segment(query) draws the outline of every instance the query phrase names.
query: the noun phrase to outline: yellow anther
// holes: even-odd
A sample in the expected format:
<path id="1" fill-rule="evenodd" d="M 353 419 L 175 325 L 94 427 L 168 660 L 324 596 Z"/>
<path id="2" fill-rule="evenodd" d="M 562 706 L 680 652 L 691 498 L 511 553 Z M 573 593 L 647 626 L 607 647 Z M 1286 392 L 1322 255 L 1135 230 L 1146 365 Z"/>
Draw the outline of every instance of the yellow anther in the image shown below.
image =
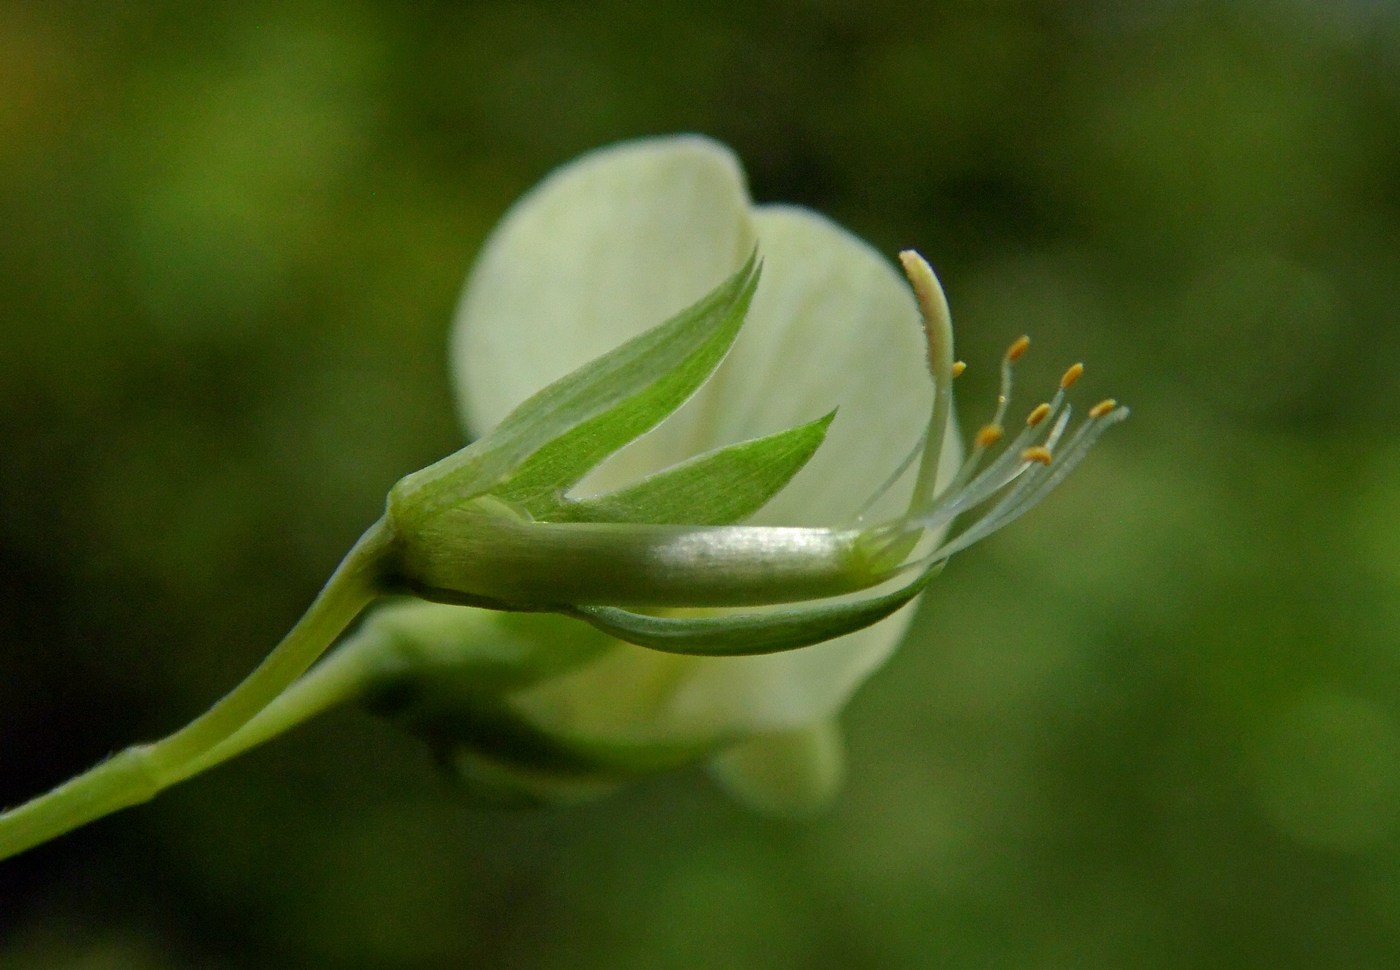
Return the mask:
<path id="1" fill-rule="evenodd" d="M 983 426 L 978 432 L 975 438 L 975 445 L 980 448 L 989 448 L 1001 440 L 1004 434 L 1004 430 L 1000 425 L 990 424 Z"/>
<path id="2" fill-rule="evenodd" d="M 966 369 L 966 363 L 960 360 L 954 362 L 951 367 L 951 377 L 956 378 L 962 374 Z"/>
<path id="3" fill-rule="evenodd" d="M 1014 362 L 1024 355 L 1030 344 L 1030 338 L 1024 334 L 1014 342 L 1008 349 L 1006 353 L 1006 360 Z"/>
<path id="4" fill-rule="evenodd" d="M 1084 371 L 1084 365 L 1081 363 L 1075 363 L 1067 369 L 1061 378 L 1059 386 L 1063 389 L 1067 389 L 1073 385 L 1082 375 Z"/>
<path id="5" fill-rule="evenodd" d="M 1051 413 L 1051 406 L 1047 403 L 1041 403 L 1034 408 L 1027 417 L 1027 427 L 1034 427 L 1043 421 Z"/>
<path id="6" fill-rule="evenodd" d="M 1102 401 L 1090 408 L 1088 412 L 1088 416 L 1095 419 L 1103 417 L 1112 411 L 1117 405 L 1116 400 L 1110 398 Z"/>
<path id="7" fill-rule="evenodd" d="M 1052 460 L 1052 453 L 1048 448 L 1041 446 L 1034 446 L 1024 450 L 1021 456 L 1024 461 L 1028 461 L 1037 462 L 1048 466 Z"/>

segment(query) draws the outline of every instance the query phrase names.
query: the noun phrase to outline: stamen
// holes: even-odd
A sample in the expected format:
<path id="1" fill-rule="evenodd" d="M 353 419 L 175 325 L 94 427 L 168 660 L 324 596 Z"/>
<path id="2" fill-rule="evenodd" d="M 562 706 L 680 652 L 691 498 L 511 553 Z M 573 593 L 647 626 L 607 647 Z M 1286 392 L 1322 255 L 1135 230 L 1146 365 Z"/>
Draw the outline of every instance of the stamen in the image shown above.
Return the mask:
<path id="1" fill-rule="evenodd" d="M 952 482 L 932 503 L 903 520 L 902 530 L 905 535 L 921 529 L 937 530 L 995 497 L 993 505 L 967 527 L 915 562 L 929 568 L 1009 524 L 1044 498 L 1075 468 L 1104 430 L 1127 416 L 1127 408 L 1119 408 L 1113 398 L 1099 402 L 1063 447 L 1058 447 L 1071 419 L 1071 409 L 1065 402 L 1068 388 L 1082 376 L 1083 366 L 1078 363 L 1067 370 L 1051 400 L 1035 407 L 1028 416 L 1026 425 L 1011 441 L 1007 441 L 983 471 L 974 474 L 975 467 L 990 446 L 1004 442 L 1000 418 L 1007 407 L 1012 358 L 1009 352 L 1002 362 L 1002 392 L 999 396 L 996 420 L 980 429 L 974 440 L 974 447 Z M 1050 425 L 1039 444 L 1031 443 L 1048 420 Z M 891 549 L 899 532 L 898 526 L 890 542 Z"/>
<path id="2" fill-rule="evenodd" d="M 920 255 L 909 249 L 899 255 L 922 315 L 927 345 L 928 365 L 934 380 L 934 400 L 930 421 L 921 443 L 880 487 L 856 515 L 858 521 L 903 474 L 920 452 L 922 459 L 906 515 L 862 532 L 894 556 L 916 555 L 898 568 L 937 568 L 945 559 L 1013 521 L 1047 495 L 1083 458 L 1102 432 L 1129 414 L 1112 399 L 1102 400 L 1088 411 L 1088 417 L 1060 449 L 1072 412 L 1065 402 L 1068 390 L 1084 375 L 1084 364 L 1075 362 L 1062 375 L 1053 398 L 1032 408 L 1024 425 L 1009 441 L 1003 424 L 1011 399 L 1013 365 L 1027 352 L 1031 339 L 1026 334 L 1013 341 L 1002 358 L 996 408 L 991 420 L 978 429 L 967 456 L 947 486 L 935 492 L 943 436 L 951 413 L 951 381 L 966 371 L 965 361 L 953 361 L 951 325 L 947 305 L 932 269 Z M 921 557 L 911 551 L 920 532 L 939 530 L 989 501 L 992 506 L 957 534 Z M 987 458 L 986 468 L 977 468 Z"/>
<path id="3" fill-rule="evenodd" d="M 1072 409 L 1067 403 L 1059 414 L 1043 442 L 1043 446 L 1049 449 L 1055 449 L 1071 417 Z M 1058 393 L 1057 398 L 1062 397 Z"/>
<path id="4" fill-rule="evenodd" d="M 1024 478 L 989 512 L 965 531 L 947 542 L 926 557 L 925 562 L 932 563 L 949 557 L 988 536 L 1018 518 L 1048 495 L 1080 463 L 1103 432 L 1129 415 L 1128 408 L 1118 407 L 1103 417 L 1087 420 L 1075 433 L 1055 464 L 1041 468 Z"/>
<path id="5" fill-rule="evenodd" d="M 1004 430 L 999 424 L 986 424 L 979 430 L 975 438 L 975 447 L 983 449 L 990 448 L 1001 440 L 1004 435 Z"/>
<path id="6" fill-rule="evenodd" d="M 1009 352 L 1003 357 L 1000 368 L 1000 384 L 997 399 L 997 408 L 990 424 L 1001 424 L 1004 418 L 1011 399 L 1013 369 L 1014 359 Z M 1018 357 L 1025 352 L 1023 348 L 1016 356 Z"/>
<path id="7" fill-rule="evenodd" d="M 876 490 L 864 501 L 850 521 L 852 525 L 863 522 L 866 515 L 874 506 L 898 481 L 902 477 L 925 450 L 926 440 L 926 433 L 919 438 L 914 446 L 896 468 Z"/>
<path id="8" fill-rule="evenodd" d="M 980 433 L 974 440 L 974 446 L 952 480 L 933 501 L 920 508 L 911 508 L 910 522 L 928 528 L 936 528 L 951 521 L 965 511 L 990 499 L 1000 490 L 1027 471 L 1028 465 L 1019 458 L 1021 450 L 1030 445 L 1035 434 L 1034 425 L 1027 425 L 985 469 L 978 473 L 978 467 L 990 446 L 1002 439 L 983 441 Z M 1012 372 L 1012 362 L 1004 356 L 1001 366 L 1001 382 L 996 413 L 989 425 L 999 429 L 1009 402 Z M 1041 446 L 1053 448 L 1068 419 L 1068 408 L 1052 427 Z M 1050 402 L 1047 417 L 1058 413 L 1063 404 L 1066 392 L 1059 388 Z"/>
<path id="9" fill-rule="evenodd" d="M 1037 476 L 1033 488 L 1028 491 L 1022 502 L 1008 510 L 1010 517 L 1003 522 L 997 522 L 991 531 L 995 530 L 1021 514 L 1042 499 L 1069 474 L 1086 455 L 1092 446 L 1107 428 L 1126 418 L 1129 412 L 1127 408 L 1120 408 L 1102 418 L 1087 420 L 1079 427 L 1061 452 L 1061 456 L 1054 468 Z"/>
<path id="10" fill-rule="evenodd" d="M 983 454 L 982 448 L 975 450 L 954 481 L 923 514 L 914 521 L 916 525 L 926 528 L 937 528 L 950 522 L 968 510 L 988 501 L 1009 484 L 1026 474 L 1033 466 L 1020 458 L 1021 451 L 1029 444 L 1034 432 L 1027 427 L 1017 435 L 986 468 L 974 477 L 971 473 L 977 457 Z M 1056 420 L 1041 447 L 1053 448 L 1069 419 L 1069 410 L 1067 407 Z M 1011 493 L 1016 495 L 1027 483 L 1023 481 Z"/>

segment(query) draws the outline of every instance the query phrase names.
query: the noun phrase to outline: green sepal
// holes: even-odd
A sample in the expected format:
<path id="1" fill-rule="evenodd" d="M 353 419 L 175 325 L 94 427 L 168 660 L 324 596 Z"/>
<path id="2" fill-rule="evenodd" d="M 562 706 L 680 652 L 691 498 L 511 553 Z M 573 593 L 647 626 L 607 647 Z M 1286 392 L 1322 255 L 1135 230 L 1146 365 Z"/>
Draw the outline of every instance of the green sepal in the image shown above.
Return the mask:
<path id="1" fill-rule="evenodd" d="M 728 280 L 687 309 L 547 386 L 517 407 L 492 432 L 471 445 L 400 481 L 390 493 L 390 509 L 396 525 L 411 528 L 444 510 L 488 492 L 517 503 L 533 514 L 533 500 L 547 505 L 609 455 L 652 428 L 679 407 L 709 378 L 736 339 L 757 285 L 760 269 L 756 253 Z"/>
<path id="2" fill-rule="evenodd" d="M 428 741 L 437 761 L 466 797 L 479 803 L 501 807 L 544 807 L 579 803 L 600 797 L 635 779 L 683 767 L 709 757 L 725 742 L 709 738 L 688 743 L 612 743 L 541 730 L 503 704 L 460 713 L 471 715 L 435 725 L 437 733 L 418 731 Z"/>
<path id="3" fill-rule="evenodd" d="M 758 613 L 743 613 L 703 617 L 653 616 L 607 606 L 575 606 L 566 612 L 619 639 L 666 653 L 705 656 L 744 656 L 776 653 L 808 646 L 863 629 L 887 617 L 919 594 L 941 569 L 941 563 L 892 593 L 828 605 L 805 605 Z"/>
<path id="4" fill-rule="evenodd" d="M 375 696 L 412 695 L 414 708 L 454 707 L 462 697 L 493 698 L 569 672 L 590 662 L 615 645 L 608 637 L 557 614 L 541 612 L 484 611 L 407 599 L 380 604 L 343 646 L 342 652 L 356 651 L 371 659 L 365 663 L 375 671 Z M 402 697 L 389 706 L 402 706 L 407 703 Z"/>
<path id="5" fill-rule="evenodd" d="M 705 757 L 732 738 L 708 738 L 684 742 L 609 742 L 541 728 L 512 708 L 509 697 L 540 682 L 567 674 L 620 647 L 616 639 L 566 616 L 553 613 L 491 612 L 404 600 L 379 606 L 341 648 L 361 655 L 363 666 L 373 672 L 361 698 L 368 708 L 428 743 L 437 760 L 472 793 L 496 804 L 570 801 L 604 792 L 630 778 L 670 769 Z"/>
<path id="6" fill-rule="evenodd" d="M 636 777 L 669 770 L 707 757 L 730 738 L 706 738 L 684 742 L 608 742 L 540 727 L 512 707 L 510 696 L 543 680 L 566 674 L 620 646 L 614 638 L 566 616 L 542 613 L 493 613 L 405 601 L 380 607 L 342 648 L 360 653 L 372 675 L 361 700 L 372 711 L 426 742 L 436 761 L 470 799 L 497 806 L 566 804 L 595 798 Z"/>
<path id="7" fill-rule="evenodd" d="M 566 730 L 542 728 L 512 709 L 508 698 L 491 702 L 471 700 L 431 712 L 431 717 L 412 722 L 400 717 L 400 723 L 427 740 L 439 755 L 470 751 L 505 768 L 543 778 L 568 779 L 600 785 L 614 784 L 640 776 L 671 770 L 710 756 L 723 741 L 707 738 L 686 742 L 615 742 L 572 735 Z"/>
<path id="8" fill-rule="evenodd" d="M 836 411 L 821 418 L 774 434 L 713 450 L 654 474 L 634 484 L 612 492 L 583 499 L 558 501 L 554 506 L 535 510 L 537 517 L 554 522 L 601 522 L 705 525 L 723 525 L 746 520 L 786 486 L 822 444 Z"/>

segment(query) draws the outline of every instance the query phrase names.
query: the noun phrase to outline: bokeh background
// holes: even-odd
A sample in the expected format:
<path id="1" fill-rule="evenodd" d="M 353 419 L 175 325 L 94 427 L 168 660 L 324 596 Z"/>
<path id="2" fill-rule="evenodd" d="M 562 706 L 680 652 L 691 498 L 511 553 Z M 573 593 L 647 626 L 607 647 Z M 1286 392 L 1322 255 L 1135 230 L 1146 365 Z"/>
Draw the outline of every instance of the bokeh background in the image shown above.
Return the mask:
<path id="1" fill-rule="evenodd" d="M 809 824 L 746 815 L 695 773 L 663 777 L 586 808 L 493 814 L 455 801 L 417 743 L 358 710 L 342 711 L 160 798 L 0 866 L 0 968 L 46 968 L 973 968 L 1392 967 L 1400 964 L 1400 444 L 1396 431 L 1400 304 L 1400 6 L 1391 0 L 899 2 L 884 0 L 406 4 L 304 0 L 218 4 L 0 3 L 0 802 L 18 802 L 123 746 L 181 725 L 249 670 L 298 615 L 396 479 L 459 445 L 445 370 L 445 333 L 464 270 L 503 207 L 552 167 L 595 145 L 638 135 L 697 129 L 731 143 L 747 162 L 755 196 L 826 210 L 888 252 L 916 244 L 939 265 L 958 320 L 964 413 L 975 421 L 1003 346 L 1023 330 L 1037 337 L 1025 379 L 1045 383 L 1073 358 L 1089 363 L 1088 397 L 1115 394 L 1136 410 L 1036 514 L 956 560 L 934 587 L 903 650 L 849 709 L 850 781 L 834 810 Z"/>

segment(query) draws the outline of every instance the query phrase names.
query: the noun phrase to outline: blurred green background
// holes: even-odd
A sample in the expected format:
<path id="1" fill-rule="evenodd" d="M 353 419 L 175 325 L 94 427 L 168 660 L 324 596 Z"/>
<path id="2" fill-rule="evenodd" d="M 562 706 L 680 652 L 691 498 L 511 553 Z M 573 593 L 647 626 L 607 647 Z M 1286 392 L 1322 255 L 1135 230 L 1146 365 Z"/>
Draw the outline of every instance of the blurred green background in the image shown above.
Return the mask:
<path id="1" fill-rule="evenodd" d="M 452 307 L 471 256 L 506 205 L 550 168 L 595 145 L 644 134 L 697 129 L 731 143 L 748 164 L 755 196 L 826 210 L 887 252 L 915 244 L 941 269 L 958 323 L 964 416 L 977 421 L 1002 347 L 1023 330 L 1037 338 L 1024 378 L 1043 385 L 1073 358 L 1089 363 L 1086 399 L 1114 393 L 1136 413 L 1042 509 L 954 562 L 934 587 L 904 648 L 849 709 L 850 780 L 834 810 L 808 825 L 764 821 L 733 806 L 697 772 L 661 778 L 580 810 L 498 815 L 454 802 L 417 743 L 356 710 L 339 713 L 163 797 L 0 866 L 0 968 L 966 968 L 1400 966 L 1400 440 L 1395 431 L 1400 280 L 1400 6 L 1389 0 L 1242 2 L 729 2 L 84 4 L 0 4 L 0 803 L 18 802 L 123 746 L 181 725 L 249 670 L 297 616 L 397 478 L 458 446 L 443 353 Z"/>

